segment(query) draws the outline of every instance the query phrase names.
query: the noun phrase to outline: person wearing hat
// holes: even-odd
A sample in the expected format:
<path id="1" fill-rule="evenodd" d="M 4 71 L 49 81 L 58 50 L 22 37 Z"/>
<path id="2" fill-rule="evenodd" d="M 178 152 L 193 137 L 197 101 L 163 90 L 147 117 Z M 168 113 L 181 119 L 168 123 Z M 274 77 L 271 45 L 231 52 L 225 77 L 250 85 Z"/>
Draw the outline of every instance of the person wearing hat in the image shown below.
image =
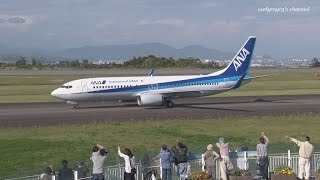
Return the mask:
<path id="1" fill-rule="evenodd" d="M 171 168 L 171 154 L 169 150 L 168 149 L 166 144 L 163 144 L 160 151 L 159 155 L 161 163 L 162 173 L 162 180 L 171 180 L 172 175 Z"/>
<path id="2" fill-rule="evenodd" d="M 46 167 L 44 171 L 40 176 L 40 180 L 52 180 L 52 168 L 48 166 L 49 167 Z"/>
<path id="3" fill-rule="evenodd" d="M 213 146 L 214 145 L 210 144 L 207 146 L 207 150 L 204 155 L 205 167 L 206 170 L 209 176 L 209 178 L 210 180 L 214 180 L 216 176 L 216 171 L 215 173 L 216 165 L 215 167 L 216 163 L 216 159 L 217 159 L 221 156 L 213 150 Z"/>
<path id="4" fill-rule="evenodd" d="M 304 139 L 304 141 L 300 141 L 296 139 L 289 136 L 285 136 L 285 137 L 299 146 L 299 158 L 298 162 L 299 166 L 298 177 L 300 179 L 309 179 L 310 177 L 310 164 L 312 156 L 314 151 L 314 147 L 313 144 L 310 143 L 310 138 L 309 136 L 305 136 Z"/>
<path id="5" fill-rule="evenodd" d="M 232 170 L 233 168 L 233 166 L 230 160 L 229 155 L 229 143 L 225 142 L 224 138 L 222 137 L 220 137 L 219 140 L 220 141 L 216 143 L 216 146 L 219 148 L 221 157 L 220 161 L 220 165 L 221 177 L 223 180 L 227 180 L 227 170 Z"/>

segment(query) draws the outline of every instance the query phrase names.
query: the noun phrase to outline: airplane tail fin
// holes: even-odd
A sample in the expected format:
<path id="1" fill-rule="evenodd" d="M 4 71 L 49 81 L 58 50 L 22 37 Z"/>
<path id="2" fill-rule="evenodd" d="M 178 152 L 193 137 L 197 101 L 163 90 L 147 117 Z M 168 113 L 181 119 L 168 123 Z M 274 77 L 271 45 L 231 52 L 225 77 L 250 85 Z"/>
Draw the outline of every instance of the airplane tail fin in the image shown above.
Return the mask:
<path id="1" fill-rule="evenodd" d="M 249 76 L 249 73 L 251 61 L 253 54 L 255 44 L 256 40 L 256 37 L 252 36 L 250 36 L 248 40 L 246 42 L 241 48 L 226 68 L 220 71 L 221 73 L 221 75 L 230 77 L 231 76 L 240 76 L 244 74 L 246 74 L 246 76 Z"/>

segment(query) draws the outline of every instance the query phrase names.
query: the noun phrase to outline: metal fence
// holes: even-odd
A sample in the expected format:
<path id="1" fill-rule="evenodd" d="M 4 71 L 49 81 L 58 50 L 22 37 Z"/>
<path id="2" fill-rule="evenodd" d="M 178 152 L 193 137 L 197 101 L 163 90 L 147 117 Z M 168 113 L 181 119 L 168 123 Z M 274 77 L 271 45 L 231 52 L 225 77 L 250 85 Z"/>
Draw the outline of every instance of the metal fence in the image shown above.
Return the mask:
<path id="1" fill-rule="evenodd" d="M 269 172 L 273 172 L 277 166 L 281 165 L 285 165 L 291 167 L 297 174 L 298 170 L 298 161 L 299 157 L 297 153 L 292 153 L 291 154 L 289 150 L 287 153 L 275 154 L 269 154 Z M 229 156 L 234 166 L 241 169 L 245 169 L 250 171 L 252 175 L 257 177 L 257 169 L 255 151 L 243 151 L 240 155 L 234 156 Z M 118 165 L 106 167 L 105 172 L 105 178 L 108 180 L 122 180 L 124 173 L 124 164 L 118 164 Z M 161 167 L 159 166 L 143 167 L 142 163 L 140 162 L 134 165 L 137 170 L 136 177 L 137 180 L 143 180 L 147 172 L 152 169 L 156 171 L 156 179 L 160 179 L 161 175 Z M 204 171 L 204 161 L 201 155 L 193 159 L 188 161 L 189 166 L 190 170 L 189 173 L 194 172 Z M 311 163 L 310 174 L 313 176 L 316 170 L 319 169 L 320 161 L 320 152 L 318 153 L 314 153 Z M 6 179 L 7 180 L 40 180 L 40 175 L 36 175 L 34 176 L 29 176 L 16 178 Z M 177 166 L 173 165 L 172 168 L 172 180 L 178 180 Z M 216 168 L 216 178 L 219 179 L 220 175 L 220 165 L 217 161 Z M 91 179 L 91 175 L 85 178 L 81 178 L 80 180 Z M 52 180 L 59 180 L 57 176 L 53 176 Z M 75 179 L 78 179 L 77 173 L 75 170 Z"/>
<path id="2" fill-rule="evenodd" d="M 35 175 L 33 176 L 29 176 L 14 178 L 9 179 L 11 180 L 40 180 L 40 175 Z"/>
<path id="3" fill-rule="evenodd" d="M 273 172 L 278 165 L 285 165 L 291 167 L 297 174 L 299 165 L 298 163 L 299 155 L 296 153 L 290 153 L 290 151 L 289 150 L 287 154 L 273 154 L 269 156 L 269 168 L 270 172 Z M 310 175 L 314 176 L 314 174 L 320 167 L 319 168 L 320 162 L 320 153 L 316 152 L 318 153 L 314 153 L 310 164 Z"/>

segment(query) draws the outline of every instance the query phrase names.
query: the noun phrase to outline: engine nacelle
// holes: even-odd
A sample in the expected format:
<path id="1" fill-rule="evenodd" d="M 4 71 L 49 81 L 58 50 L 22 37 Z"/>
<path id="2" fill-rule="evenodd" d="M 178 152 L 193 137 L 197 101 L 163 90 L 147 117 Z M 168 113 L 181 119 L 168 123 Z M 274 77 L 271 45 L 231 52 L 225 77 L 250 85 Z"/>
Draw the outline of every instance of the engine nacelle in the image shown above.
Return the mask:
<path id="1" fill-rule="evenodd" d="M 137 102 L 139 106 L 159 106 L 163 104 L 163 96 L 160 94 L 141 94 L 141 95 L 137 97 Z"/>

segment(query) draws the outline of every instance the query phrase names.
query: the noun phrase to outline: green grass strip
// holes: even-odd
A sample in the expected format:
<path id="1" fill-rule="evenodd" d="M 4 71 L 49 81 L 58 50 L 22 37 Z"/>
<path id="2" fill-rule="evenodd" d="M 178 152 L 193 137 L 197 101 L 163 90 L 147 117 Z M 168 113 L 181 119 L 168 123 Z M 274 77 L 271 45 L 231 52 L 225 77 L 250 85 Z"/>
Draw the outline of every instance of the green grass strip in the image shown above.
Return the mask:
<path id="1" fill-rule="evenodd" d="M 68 159 L 72 165 L 78 160 L 87 160 L 90 156 L 92 146 L 96 143 L 104 145 L 110 152 L 109 165 L 120 162 L 117 153 L 117 144 L 123 148 L 129 147 L 137 157 L 138 160 L 145 152 L 151 157 L 157 154 L 161 145 L 165 143 L 170 147 L 175 144 L 176 139 L 183 141 L 189 148 L 193 152 L 197 153 L 204 152 L 206 147 L 210 143 L 215 143 L 220 136 L 224 136 L 226 140 L 230 142 L 232 150 L 239 149 L 243 146 L 248 146 L 250 150 L 254 150 L 261 131 L 264 131 L 270 140 L 270 152 L 286 152 L 289 148 L 295 153 L 298 148 L 284 139 L 284 135 L 290 135 L 299 138 L 304 135 L 310 136 L 312 141 L 315 145 L 315 150 L 319 152 L 320 132 L 317 127 L 320 127 L 320 116 L 316 115 L 301 115 L 297 116 L 261 117 L 230 117 L 202 120 L 177 120 L 159 121 L 107 122 L 97 123 L 93 122 L 89 124 L 81 125 L 65 125 L 45 127 L 0 128 L 0 177 L 34 169 L 41 169 L 50 164 L 54 164 L 56 169 L 60 168 L 60 162 L 64 159 Z"/>

